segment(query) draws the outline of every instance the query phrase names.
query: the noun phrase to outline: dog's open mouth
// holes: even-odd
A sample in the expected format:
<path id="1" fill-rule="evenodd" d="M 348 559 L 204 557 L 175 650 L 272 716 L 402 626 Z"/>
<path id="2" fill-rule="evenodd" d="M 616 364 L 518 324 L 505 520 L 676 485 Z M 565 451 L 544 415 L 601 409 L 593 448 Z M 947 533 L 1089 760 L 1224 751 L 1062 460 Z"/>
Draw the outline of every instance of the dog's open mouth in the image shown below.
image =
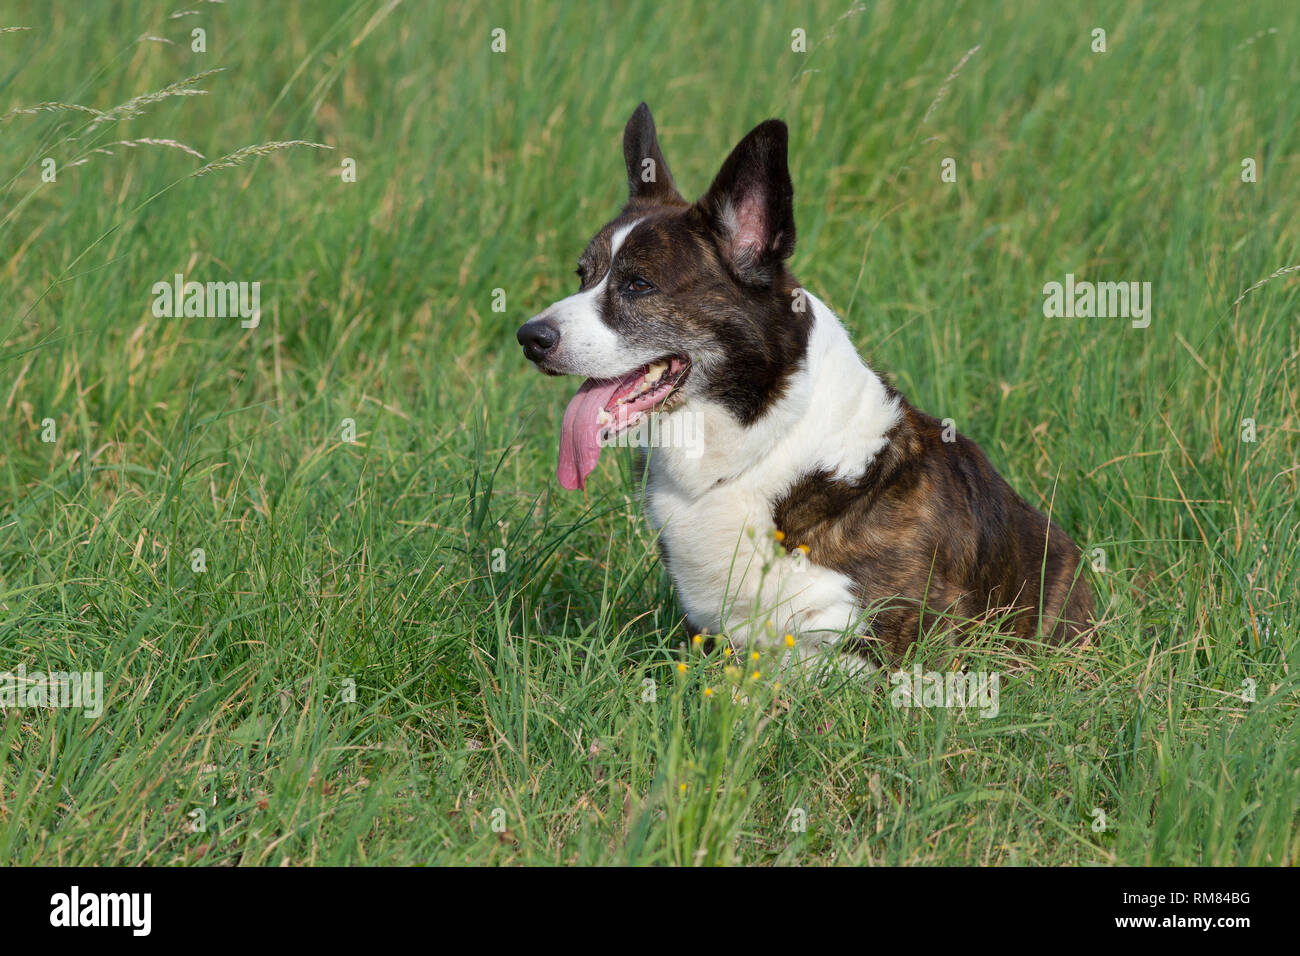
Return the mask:
<path id="1" fill-rule="evenodd" d="M 612 379 L 588 379 L 569 403 L 563 419 L 557 476 L 562 486 L 570 490 L 585 488 L 586 477 L 594 470 L 599 459 L 602 442 L 630 428 L 651 412 L 671 409 L 681 401 L 680 389 L 689 375 L 691 361 L 683 356 L 667 356 Z"/>

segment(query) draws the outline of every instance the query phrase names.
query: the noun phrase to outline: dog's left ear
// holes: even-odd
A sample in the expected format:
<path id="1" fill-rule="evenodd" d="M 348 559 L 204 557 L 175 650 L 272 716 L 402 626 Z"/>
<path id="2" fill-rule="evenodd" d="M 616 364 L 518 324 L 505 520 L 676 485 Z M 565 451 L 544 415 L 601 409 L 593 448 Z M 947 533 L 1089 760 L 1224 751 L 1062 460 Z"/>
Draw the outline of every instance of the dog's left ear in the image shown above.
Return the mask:
<path id="1" fill-rule="evenodd" d="M 699 200 L 699 206 L 713 230 L 724 256 L 738 278 L 750 284 L 767 285 L 774 280 L 783 261 L 793 254 L 796 237 L 793 210 L 793 188 L 787 162 L 788 131 L 784 122 L 772 119 L 761 123 L 742 139 L 724 163 L 708 192 Z"/>
<path id="2" fill-rule="evenodd" d="M 650 111 L 646 103 L 642 102 L 636 109 L 626 124 L 623 147 L 631 200 L 665 201 L 686 204 L 678 192 L 658 142 L 656 128 Z"/>

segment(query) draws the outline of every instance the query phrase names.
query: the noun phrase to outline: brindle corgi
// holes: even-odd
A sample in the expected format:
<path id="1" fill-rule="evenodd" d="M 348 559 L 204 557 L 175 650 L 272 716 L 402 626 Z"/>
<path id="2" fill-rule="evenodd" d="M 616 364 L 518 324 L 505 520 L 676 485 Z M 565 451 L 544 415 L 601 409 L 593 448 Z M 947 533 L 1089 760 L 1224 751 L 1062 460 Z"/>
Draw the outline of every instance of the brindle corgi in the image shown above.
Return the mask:
<path id="1" fill-rule="evenodd" d="M 650 421 L 689 416 L 694 442 L 663 442 L 645 455 L 645 508 L 691 627 L 747 645 L 768 645 L 794 636 L 800 658 L 839 645 L 880 660 L 893 658 L 942 621 L 958 633 L 976 620 L 996 619 L 1015 639 L 1064 645 L 1087 635 L 1093 610 L 1092 590 L 1081 575 L 1080 550 L 1058 526 L 1024 501 L 992 467 L 978 445 L 913 406 L 861 360 L 836 314 L 798 283 L 785 264 L 795 249 L 792 184 L 787 165 L 787 127 L 776 119 L 758 125 L 736 145 L 707 192 L 693 204 L 680 195 L 661 151 L 651 113 L 643 102 L 628 121 L 623 142 L 630 196 L 622 212 L 595 235 L 578 261 L 579 289 L 524 324 L 516 334 L 527 358 L 548 374 L 586 377 L 564 414 L 560 437 L 558 480 L 567 489 L 583 489 L 604 444 Z"/>

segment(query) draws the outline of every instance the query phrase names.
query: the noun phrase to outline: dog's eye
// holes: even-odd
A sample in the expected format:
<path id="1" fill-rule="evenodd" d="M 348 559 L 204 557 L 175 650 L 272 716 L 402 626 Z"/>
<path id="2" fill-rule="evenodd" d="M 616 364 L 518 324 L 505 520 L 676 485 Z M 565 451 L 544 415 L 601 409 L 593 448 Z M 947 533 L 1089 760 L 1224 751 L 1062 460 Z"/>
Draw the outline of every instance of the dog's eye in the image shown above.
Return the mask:
<path id="1" fill-rule="evenodd" d="M 652 284 L 643 278 L 639 277 L 634 277 L 626 283 L 624 288 L 626 292 L 636 294 L 642 294 L 650 291 L 654 288 Z"/>
<path id="2" fill-rule="evenodd" d="M 585 284 L 585 277 L 583 268 L 580 266 L 574 271 L 579 280 L 580 287 Z"/>

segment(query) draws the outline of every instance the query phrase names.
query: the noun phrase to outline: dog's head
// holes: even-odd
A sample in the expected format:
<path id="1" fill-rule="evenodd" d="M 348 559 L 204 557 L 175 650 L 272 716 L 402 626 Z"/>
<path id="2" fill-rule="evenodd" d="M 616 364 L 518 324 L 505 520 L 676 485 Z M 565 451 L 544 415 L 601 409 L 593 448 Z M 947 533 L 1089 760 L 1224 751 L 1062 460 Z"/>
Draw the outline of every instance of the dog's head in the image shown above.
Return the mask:
<path id="1" fill-rule="evenodd" d="M 516 334 L 526 356 L 548 375 L 574 374 L 588 378 L 564 413 L 558 476 L 565 488 L 581 488 L 597 461 L 602 440 L 631 427 L 652 412 L 678 412 L 713 402 L 746 427 L 757 421 L 782 392 L 791 372 L 802 362 L 811 323 L 809 305 L 784 264 L 794 251 L 793 191 L 787 163 L 787 127 L 777 119 L 755 127 L 732 151 L 708 191 L 693 204 L 679 194 L 660 147 L 650 110 L 643 102 L 628 120 L 623 138 L 630 196 L 622 212 L 596 234 L 578 260 L 579 290 L 526 322 Z"/>

